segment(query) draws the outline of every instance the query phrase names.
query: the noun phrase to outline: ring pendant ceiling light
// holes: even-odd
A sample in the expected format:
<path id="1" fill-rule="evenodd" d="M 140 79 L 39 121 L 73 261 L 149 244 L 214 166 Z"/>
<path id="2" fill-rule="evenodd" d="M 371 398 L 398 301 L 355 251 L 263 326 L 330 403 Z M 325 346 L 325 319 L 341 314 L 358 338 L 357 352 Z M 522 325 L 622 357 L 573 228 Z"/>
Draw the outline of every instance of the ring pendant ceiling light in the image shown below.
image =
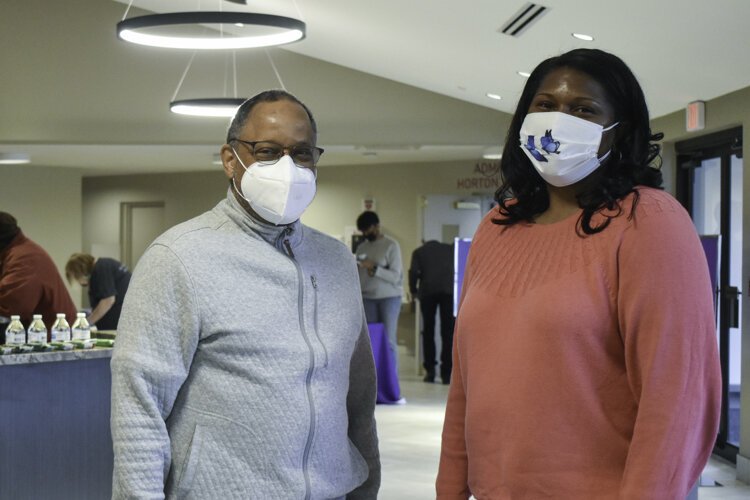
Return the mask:
<path id="1" fill-rule="evenodd" d="M 193 63 L 196 53 L 195 51 L 187 65 L 170 102 L 170 111 L 177 114 L 204 117 L 233 117 L 237 109 L 246 99 L 237 97 L 237 73 L 236 54 L 232 52 L 232 62 L 234 89 L 234 97 L 207 98 L 177 99 L 177 96 L 184 81 Z M 271 67 L 278 81 L 280 88 L 286 90 L 286 87 L 268 49 L 264 49 Z"/>
<path id="2" fill-rule="evenodd" d="M 233 117 L 238 107 L 243 103 L 245 99 L 239 98 L 204 98 L 202 99 L 187 99 L 172 101 L 170 104 L 170 110 L 177 114 L 194 116 L 215 117 Z"/>
<path id="3" fill-rule="evenodd" d="M 225 50 L 262 47 L 286 44 L 305 38 L 305 23 L 299 20 L 277 15 L 234 12 L 221 12 L 197 11 L 147 15 L 123 20 L 117 24 L 118 37 L 131 43 L 166 48 L 201 50 Z M 196 28 L 200 28 L 206 36 L 195 36 Z"/>

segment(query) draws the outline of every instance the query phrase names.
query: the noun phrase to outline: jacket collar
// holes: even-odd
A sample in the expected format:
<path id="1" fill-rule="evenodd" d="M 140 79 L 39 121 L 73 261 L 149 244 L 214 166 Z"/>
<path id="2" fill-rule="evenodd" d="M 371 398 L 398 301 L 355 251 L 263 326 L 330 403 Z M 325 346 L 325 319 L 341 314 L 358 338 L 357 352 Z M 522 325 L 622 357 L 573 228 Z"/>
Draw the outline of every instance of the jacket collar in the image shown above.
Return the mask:
<path id="1" fill-rule="evenodd" d="M 14 247 L 26 241 L 27 237 L 24 234 L 20 228 L 17 233 L 14 237 L 0 252 L 0 260 L 4 260 L 8 252 Z"/>
<path id="2" fill-rule="evenodd" d="M 283 240 L 288 240 L 292 248 L 296 248 L 301 243 L 303 236 L 303 226 L 299 220 L 287 225 L 275 225 L 258 219 L 247 212 L 240 204 L 237 200 L 233 191 L 230 186 L 227 192 L 227 198 L 220 203 L 219 208 L 239 227 L 246 233 L 259 237 L 268 243 L 285 252 L 283 245 Z"/>

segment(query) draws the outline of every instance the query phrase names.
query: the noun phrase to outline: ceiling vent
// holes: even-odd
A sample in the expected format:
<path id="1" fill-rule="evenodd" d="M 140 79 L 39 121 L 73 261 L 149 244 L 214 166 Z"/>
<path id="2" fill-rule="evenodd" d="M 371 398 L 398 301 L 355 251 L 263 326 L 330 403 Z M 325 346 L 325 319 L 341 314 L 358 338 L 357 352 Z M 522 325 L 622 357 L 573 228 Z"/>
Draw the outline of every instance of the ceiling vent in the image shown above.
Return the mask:
<path id="1" fill-rule="evenodd" d="M 511 36 L 518 37 L 541 18 L 541 17 L 548 9 L 544 6 L 532 3 L 526 3 L 498 30 L 502 33 Z"/>

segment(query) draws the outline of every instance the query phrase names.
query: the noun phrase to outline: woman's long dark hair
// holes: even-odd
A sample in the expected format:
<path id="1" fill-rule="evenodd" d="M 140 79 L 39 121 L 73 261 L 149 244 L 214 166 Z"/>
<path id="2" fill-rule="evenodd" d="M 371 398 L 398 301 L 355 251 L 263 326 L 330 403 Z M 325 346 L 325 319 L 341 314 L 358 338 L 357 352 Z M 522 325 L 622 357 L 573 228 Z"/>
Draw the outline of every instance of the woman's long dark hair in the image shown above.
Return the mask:
<path id="1" fill-rule="evenodd" d="M 549 196 L 546 184 L 521 149 L 519 135 L 521 127 L 533 99 L 545 77 L 553 70 L 565 67 L 587 74 L 601 85 L 619 123 L 611 154 L 591 176 L 586 189 L 576 197 L 583 212 L 578 223 L 584 234 L 598 233 L 607 227 L 612 218 L 623 213 L 619 200 L 634 191 L 633 210 L 638 200 L 636 185 L 662 188 L 662 172 L 650 164 L 659 156 L 660 146 L 652 142 L 663 139 L 662 133 L 652 134 L 649 125 L 649 115 L 643 92 L 633 73 L 619 57 L 597 49 L 576 49 L 559 56 L 547 59 L 538 65 L 528 79 L 511 122 L 506 139 L 501 164 L 503 183 L 494 195 L 504 219 L 493 220 L 496 224 L 511 225 L 521 221 L 533 222 L 534 218 L 549 208 Z M 592 215 L 605 208 L 604 222 L 592 227 Z M 512 198 L 514 203 L 507 203 Z"/>

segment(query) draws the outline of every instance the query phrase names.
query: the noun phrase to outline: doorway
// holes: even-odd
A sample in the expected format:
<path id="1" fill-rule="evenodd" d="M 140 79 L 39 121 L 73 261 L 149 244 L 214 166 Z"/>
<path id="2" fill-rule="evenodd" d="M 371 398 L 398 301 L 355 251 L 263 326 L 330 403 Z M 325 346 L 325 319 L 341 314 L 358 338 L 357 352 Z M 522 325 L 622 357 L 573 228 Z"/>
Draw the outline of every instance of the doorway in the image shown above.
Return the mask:
<path id="1" fill-rule="evenodd" d="M 433 240 L 453 245 L 456 240 L 470 240 L 473 236 L 483 217 L 495 203 L 492 195 L 485 195 L 475 194 L 470 196 L 452 195 L 428 195 L 422 198 L 421 225 L 422 231 L 420 238 L 422 242 Z M 423 328 L 423 323 L 419 301 L 415 301 L 415 324 L 414 329 L 415 373 L 423 374 L 423 358 L 421 336 Z M 441 357 L 440 319 L 437 313 L 435 320 L 435 327 L 433 340 L 435 344 L 435 356 L 438 361 Z"/>
<path id="2" fill-rule="evenodd" d="M 741 352 L 742 250 L 743 162 L 742 156 L 742 128 L 734 129 L 676 143 L 677 161 L 677 197 L 689 212 L 699 234 L 706 240 L 710 235 L 717 242 L 718 264 L 710 267 L 716 271 L 712 279 L 716 284 L 715 297 L 717 320 L 717 336 L 722 374 L 722 410 L 718 437 L 714 452 L 732 462 L 736 462 L 740 435 Z"/>
<path id="3" fill-rule="evenodd" d="M 164 217 L 164 201 L 155 202 L 122 202 L 120 208 L 120 238 L 122 262 L 132 271 L 143 253 L 153 240 L 165 230 Z"/>

